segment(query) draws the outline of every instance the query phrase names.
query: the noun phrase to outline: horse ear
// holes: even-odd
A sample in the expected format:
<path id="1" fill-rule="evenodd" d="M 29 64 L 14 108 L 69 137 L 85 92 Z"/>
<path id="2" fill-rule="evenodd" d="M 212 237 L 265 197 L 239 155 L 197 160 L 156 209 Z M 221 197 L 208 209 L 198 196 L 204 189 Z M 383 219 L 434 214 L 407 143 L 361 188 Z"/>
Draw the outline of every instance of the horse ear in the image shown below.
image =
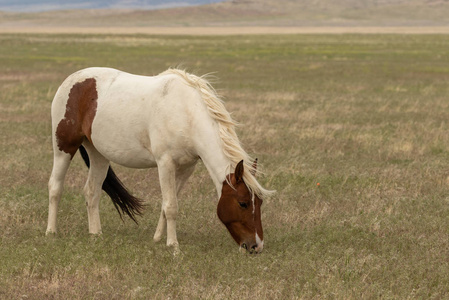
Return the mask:
<path id="1" fill-rule="evenodd" d="M 252 166 L 252 170 L 250 171 L 253 176 L 257 175 L 256 174 L 257 168 L 258 159 L 256 158 L 253 163 Z"/>
<path id="2" fill-rule="evenodd" d="M 234 174 L 236 182 L 237 183 L 241 181 L 243 181 L 244 165 L 244 163 L 242 159 L 237 165 L 235 169 Z"/>

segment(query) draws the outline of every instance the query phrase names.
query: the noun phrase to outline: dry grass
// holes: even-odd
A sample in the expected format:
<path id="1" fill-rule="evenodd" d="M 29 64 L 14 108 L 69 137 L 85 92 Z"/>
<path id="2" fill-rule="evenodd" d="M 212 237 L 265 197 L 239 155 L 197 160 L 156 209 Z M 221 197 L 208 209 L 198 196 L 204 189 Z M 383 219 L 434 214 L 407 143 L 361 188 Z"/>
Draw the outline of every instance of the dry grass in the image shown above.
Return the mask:
<path id="1" fill-rule="evenodd" d="M 279 36 L 179 37 L 131 35 L 25 35 L 0 35 L 0 139 L 1 233 L 0 298 L 44 299 L 87 299 L 209 298 L 224 299 L 251 298 L 286 299 L 337 298 L 342 299 L 403 298 L 446 298 L 449 292 L 448 171 L 449 138 L 447 133 L 449 68 L 445 64 L 447 60 L 448 38 L 440 35 L 287 35 Z M 259 158 L 266 175 L 260 179 L 267 187 L 278 190 L 277 196 L 264 202 L 263 218 L 267 247 L 260 256 L 240 255 L 230 236 L 217 219 L 214 187 L 204 167 L 199 166 L 183 193 L 180 205 L 178 236 L 183 254 L 175 258 L 165 245 L 151 242 L 160 209 L 160 194 L 156 170 L 131 170 L 115 166 L 119 175 L 135 194 L 148 200 L 148 207 L 138 227 L 128 220 L 122 224 L 109 200 L 105 196 L 100 207 L 104 236 L 96 239 L 87 235 L 87 217 L 81 191 L 87 172 L 77 155 L 70 169 L 58 220 L 60 232 L 56 238 L 44 238 L 47 214 L 47 182 L 52 162 L 49 109 L 52 96 L 65 76 L 85 66 L 110 66 L 137 73 L 151 75 L 180 64 L 198 74 L 216 72 L 220 80 L 215 85 L 227 100 L 227 107 L 241 124 L 238 133 L 248 151 Z"/>

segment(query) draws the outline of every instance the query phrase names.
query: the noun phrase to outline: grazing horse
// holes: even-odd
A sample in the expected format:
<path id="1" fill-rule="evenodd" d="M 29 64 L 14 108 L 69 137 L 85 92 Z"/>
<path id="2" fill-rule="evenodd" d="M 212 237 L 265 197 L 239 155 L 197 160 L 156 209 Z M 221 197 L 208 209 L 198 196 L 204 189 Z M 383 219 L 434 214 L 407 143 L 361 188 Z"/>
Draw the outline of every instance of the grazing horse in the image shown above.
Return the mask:
<path id="1" fill-rule="evenodd" d="M 241 146 L 234 129 L 235 123 L 207 79 L 176 69 L 170 69 L 156 76 L 139 76 L 108 68 L 87 68 L 70 75 L 58 89 L 51 106 L 54 161 L 49 183 L 49 209 L 47 233 L 56 233 L 57 208 L 62 194 L 64 178 L 71 161 L 78 149 L 89 168 L 88 178 L 84 190 L 88 215 L 89 234 L 101 234 L 99 211 L 99 202 L 102 188 L 110 196 L 120 216 L 125 213 L 135 221 L 135 217 L 142 214 L 143 203 L 129 193 L 110 167 L 110 161 L 131 168 L 146 168 L 157 167 L 162 195 L 162 207 L 154 238 L 157 242 L 167 232 L 167 245 L 179 250 L 176 232 L 176 220 L 178 209 L 177 198 L 182 187 L 193 171 L 199 158 L 203 161 L 216 187 L 219 199 L 217 214 L 241 249 L 257 253 L 263 250 L 263 233 L 260 210 L 262 199 L 273 192 L 263 188 L 255 178 L 257 160 L 253 162 Z"/>

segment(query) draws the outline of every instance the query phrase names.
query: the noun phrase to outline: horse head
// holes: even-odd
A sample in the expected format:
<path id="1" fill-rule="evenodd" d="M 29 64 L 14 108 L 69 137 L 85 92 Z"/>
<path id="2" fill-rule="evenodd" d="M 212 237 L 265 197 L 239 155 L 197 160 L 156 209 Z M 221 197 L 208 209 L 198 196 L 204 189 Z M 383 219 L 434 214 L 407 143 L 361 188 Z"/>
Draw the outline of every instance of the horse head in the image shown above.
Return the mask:
<path id="1" fill-rule="evenodd" d="M 243 179 L 244 169 L 243 159 L 236 166 L 234 173 L 229 174 L 223 183 L 222 192 L 218 205 L 217 210 L 218 217 L 227 228 L 230 233 L 241 249 L 245 249 L 251 253 L 260 253 L 263 249 L 263 232 L 261 220 L 261 214 L 260 209 L 263 201 L 254 193 L 249 190 Z M 257 158 L 253 165 L 253 169 L 250 173 L 254 175 L 257 165 Z"/>

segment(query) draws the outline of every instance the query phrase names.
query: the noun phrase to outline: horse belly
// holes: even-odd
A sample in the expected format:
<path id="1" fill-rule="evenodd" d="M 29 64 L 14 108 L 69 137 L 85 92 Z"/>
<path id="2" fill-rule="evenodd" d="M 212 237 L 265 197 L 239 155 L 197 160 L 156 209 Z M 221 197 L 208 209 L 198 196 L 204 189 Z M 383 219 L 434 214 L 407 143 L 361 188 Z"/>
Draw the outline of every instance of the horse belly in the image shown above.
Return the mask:
<path id="1" fill-rule="evenodd" d="M 152 168 L 157 166 L 155 161 L 151 154 L 145 149 L 129 149 L 122 148 L 124 149 L 114 149 L 117 150 L 113 152 L 107 151 L 103 151 L 99 150 L 107 159 L 113 162 L 126 167 L 131 168 Z"/>
<path id="2" fill-rule="evenodd" d="M 92 138 L 95 147 L 104 157 L 113 162 L 126 167 L 131 168 L 149 168 L 156 167 L 156 163 L 152 154 L 150 150 L 144 148 L 137 144 L 128 144 L 124 145 L 115 141 L 109 141 L 107 138 L 100 140 Z M 109 147 L 110 143 L 114 143 L 115 142 L 114 147 Z"/>
<path id="3" fill-rule="evenodd" d="M 101 119 L 101 115 L 94 121 L 92 127 L 92 142 L 94 146 L 104 157 L 113 162 L 131 168 L 149 168 L 157 166 L 151 149 L 151 145 L 148 130 L 143 126 L 137 126 L 132 122 L 125 122 L 118 120 L 113 121 Z"/>

